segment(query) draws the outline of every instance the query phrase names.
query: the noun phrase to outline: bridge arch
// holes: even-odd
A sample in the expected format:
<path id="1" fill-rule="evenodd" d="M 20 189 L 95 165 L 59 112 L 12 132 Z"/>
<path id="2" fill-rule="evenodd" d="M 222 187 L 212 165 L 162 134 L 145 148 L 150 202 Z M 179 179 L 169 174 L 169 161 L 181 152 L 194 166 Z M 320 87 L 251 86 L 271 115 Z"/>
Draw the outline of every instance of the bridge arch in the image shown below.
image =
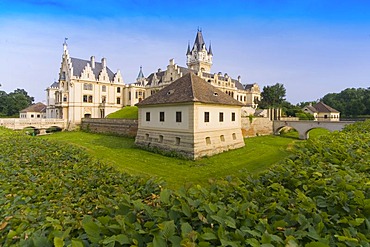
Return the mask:
<path id="1" fill-rule="evenodd" d="M 57 126 L 51 126 L 44 131 L 47 133 L 59 132 L 63 130 L 61 127 Z"/>
<path id="2" fill-rule="evenodd" d="M 333 122 L 327 121 L 274 121 L 273 124 L 273 129 L 275 134 L 280 132 L 277 131 L 286 126 L 287 126 L 291 127 L 297 130 L 299 134 L 299 139 L 308 139 L 309 135 L 308 134 L 310 130 L 317 128 L 321 128 L 326 129 L 330 131 L 341 130 L 345 127 L 345 125 L 351 124 L 354 122 L 344 121 L 337 121 Z"/>
<path id="3" fill-rule="evenodd" d="M 309 139 L 310 135 L 310 132 L 315 129 L 320 129 L 330 132 L 334 131 L 328 128 L 322 127 L 314 127 L 309 129 L 304 133 L 305 139 Z"/>
<path id="4" fill-rule="evenodd" d="M 28 126 L 24 128 L 23 129 L 23 130 L 26 134 L 34 136 L 40 134 L 40 129 L 36 127 L 32 126 Z"/>

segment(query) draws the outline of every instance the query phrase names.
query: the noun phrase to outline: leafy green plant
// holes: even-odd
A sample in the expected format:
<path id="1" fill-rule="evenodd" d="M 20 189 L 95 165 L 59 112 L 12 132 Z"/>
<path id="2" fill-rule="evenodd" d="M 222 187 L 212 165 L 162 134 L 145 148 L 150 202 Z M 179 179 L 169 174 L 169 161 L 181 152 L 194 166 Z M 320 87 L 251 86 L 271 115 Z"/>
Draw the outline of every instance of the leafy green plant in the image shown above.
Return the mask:
<path id="1" fill-rule="evenodd" d="M 291 156 L 283 162 L 258 175 L 248 174 L 211 181 L 207 186 L 194 185 L 175 190 L 169 189 L 159 181 L 128 176 L 91 158 L 81 149 L 19 134 L 0 131 L 0 220 L 0 245 L 7 246 L 205 246 L 370 246 L 370 121 L 347 126 L 343 132 L 336 132 L 300 143 Z"/>

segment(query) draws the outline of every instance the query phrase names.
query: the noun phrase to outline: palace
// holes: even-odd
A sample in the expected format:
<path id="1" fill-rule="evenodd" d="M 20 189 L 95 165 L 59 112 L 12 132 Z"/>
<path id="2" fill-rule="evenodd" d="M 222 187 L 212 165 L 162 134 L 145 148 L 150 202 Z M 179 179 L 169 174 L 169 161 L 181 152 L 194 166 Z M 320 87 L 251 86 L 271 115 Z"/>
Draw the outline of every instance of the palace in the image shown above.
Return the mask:
<path id="1" fill-rule="evenodd" d="M 192 49 L 189 43 L 186 54 L 187 67 L 183 67 L 176 64 L 173 59 L 170 60 L 166 70 L 157 69 L 159 70 L 145 77 L 141 67 L 135 83 L 125 84 L 119 70 L 115 73 L 108 67 L 106 59 L 102 57 L 101 62 L 96 62 L 94 56 L 91 56 L 90 60 L 86 60 L 70 57 L 66 41 L 63 45 L 63 52 L 61 66 L 59 76 L 59 80 L 46 89 L 47 95 L 47 99 L 46 118 L 61 118 L 66 120 L 72 126 L 81 122 L 81 118 L 103 118 L 127 105 L 131 106 L 136 104 L 148 97 L 156 93 L 176 80 L 189 73 L 193 73 L 204 80 L 211 85 L 238 101 L 244 106 L 255 108 L 257 107 L 257 103 L 260 99 L 260 88 L 256 83 L 243 85 L 240 76 L 236 79 L 231 78 L 227 73 L 211 73 L 211 69 L 213 62 L 213 54 L 211 44 L 208 49 L 204 41 L 202 31 L 198 30 Z"/>

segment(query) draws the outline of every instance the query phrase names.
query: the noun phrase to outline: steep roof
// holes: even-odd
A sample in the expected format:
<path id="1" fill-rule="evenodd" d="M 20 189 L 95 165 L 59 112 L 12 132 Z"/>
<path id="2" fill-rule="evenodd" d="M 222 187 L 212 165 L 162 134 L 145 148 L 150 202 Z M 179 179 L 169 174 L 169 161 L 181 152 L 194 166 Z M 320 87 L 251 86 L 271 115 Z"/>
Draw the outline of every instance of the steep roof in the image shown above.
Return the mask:
<path id="1" fill-rule="evenodd" d="M 311 105 L 309 105 L 305 107 L 307 108 L 307 109 L 312 112 L 317 112 L 317 110 Z"/>
<path id="2" fill-rule="evenodd" d="M 88 63 L 90 66 L 95 76 L 95 78 L 98 78 L 101 71 L 102 71 L 103 67 L 102 63 L 96 62 L 95 63 L 95 68 L 93 69 L 91 65 L 91 61 L 77 58 L 71 58 L 73 69 L 73 75 L 76 76 L 80 76 L 83 70 L 86 66 Z M 107 67 L 106 68 L 109 78 L 110 81 L 113 81 L 114 77 L 114 73 Z"/>
<path id="3" fill-rule="evenodd" d="M 213 55 L 212 48 L 211 49 L 211 44 L 210 44 L 208 53 L 209 55 Z"/>
<path id="4" fill-rule="evenodd" d="M 235 105 L 239 106 L 243 106 L 243 104 L 221 91 L 214 87 L 198 76 L 193 73 L 188 73 L 172 83 L 158 92 L 151 96 L 138 103 L 137 102 L 137 106 L 152 105 L 165 104 L 182 103 L 193 102 L 198 102 L 212 104 Z"/>
<path id="5" fill-rule="evenodd" d="M 41 112 L 46 112 L 46 105 L 40 102 L 37 103 L 32 105 L 20 111 L 21 113 L 34 112 L 38 112 L 43 113 Z"/>
<path id="6" fill-rule="evenodd" d="M 338 113 L 340 112 L 335 109 L 329 106 L 322 102 L 320 102 L 318 103 L 317 104 L 313 106 L 317 111 L 318 112 L 327 112 Z"/>
<path id="7" fill-rule="evenodd" d="M 59 83 L 60 82 L 56 81 L 54 83 L 50 85 L 50 88 L 58 88 L 59 87 Z"/>
<path id="8" fill-rule="evenodd" d="M 144 79 L 145 77 L 142 70 L 142 66 L 140 66 L 140 70 L 136 80 Z"/>
<path id="9" fill-rule="evenodd" d="M 205 45 L 204 38 L 203 40 L 202 32 L 199 30 L 198 30 L 194 44 L 193 48 L 193 50 L 196 45 L 198 51 L 202 50 L 203 45 Z"/>

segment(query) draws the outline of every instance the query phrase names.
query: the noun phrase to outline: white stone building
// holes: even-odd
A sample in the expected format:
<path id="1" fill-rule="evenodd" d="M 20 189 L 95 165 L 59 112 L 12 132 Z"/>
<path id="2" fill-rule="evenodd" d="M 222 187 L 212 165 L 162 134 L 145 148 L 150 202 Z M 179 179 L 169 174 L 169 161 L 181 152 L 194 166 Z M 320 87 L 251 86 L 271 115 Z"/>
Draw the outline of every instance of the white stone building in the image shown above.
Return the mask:
<path id="1" fill-rule="evenodd" d="M 303 108 L 303 111 L 311 114 L 314 116 L 314 120 L 317 121 L 339 121 L 340 119 L 340 112 L 333 108 L 329 106 L 322 102 L 318 102 L 317 104 L 313 105 L 311 104 Z"/>
<path id="2" fill-rule="evenodd" d="M 81 118 L 102 118 L 111 113 L 121 109 L 124 105 L 123 100 L 124 84 L 123 79 L 119 70 L 114 74 L 107 66 L 106 58 L 102 58 L 100 62 L 96 62 L 94 55 L 88 60 L 70 57 L 66 42 L 62 46 L 64 47 L 58 82 L 54 82 L 51 86 L 46 89 L 47 93 L 47 112 L 46 114 L 48 118 L 60 118 L 65 119 L 72 125 L 81 123 Z"/>
<path id="3" fill-rule="evenodd" d="M 20 116 L 18 116 L 22 119 L 41 119 L 46 118 L 46 105 L 40 102 L 37 103 L 32 105 L 20 111 Z"/>
<path id="4" fill-rule="evenodd" d="M 187 68 L 180 66 L 175 63 L 174 59 L 170 59 L 169 63 L 166 70 L 159 69 L 156 72 L 152 73 L 146 78 L 144 76 L 141 69 L 136 83 L 129 86 L 129 92 L 131 92 L 131 98 L 125 103 L 128 105 L 132 105 L 137 103 L 144 98 L 154 94 L 174 81 L 186 74 L 192 72 L 202 78 L 215 87 L 229 95 L 240 102 L 245 106 L 256 108 L 257 104 L 261 97 L 260 94 L 260 89 L 257 83 L 243 85 L 240 76 L 236 79 L 231 78 L 227 73 L 223 74 L 221 72 L 215 73 L 211 73 L 211 69 L 213 62 L 213 54 L 211 45 L 208 50 L 203 38 L 202 32 L 198 30 L 192 49 L 189 43 L 186 54 L 187 60 Z M 135 92 L 131 91 L 133 90 L 143 93 L 139 95 Z"/>
<path id="5" fill-rule="evenodd" d="M 166 70 L 159 70 L 145 77 L 141 67 L 135 83 L 129 84 L 124 84 L 120 71 L 113 73 L 107 66 L 105 57 L 99 62 L 95 61 L 94 55 L 88 60 L 70 57 L 66 42 L 63 45 L 63 51 L 61 67 L 60 68 L 59 79 L 46 89 L 47 95 L 47 101 L 46 118 L 61 118 L 67 120 L 69 127 L 80 123 L 82 118 L 103 118 L 109 114 L 120 109 L 124 106 L 132 106 L 138 103 L 169 85 L 186 74 L 193 73 L 200 77 L 216 88 L 238 101 L 244 106 L 256 108 L 257 103 L 260 99 L 260 88 L 256 83 L 252 84 L 242 85 L 240 77 L 234 79 L 226 74 L 218 73 L 211 73 L 211 69 L 213 62 L 213 54 L 211 46 L 207 49 L 203 37 L 202 32 L 198 30 L 193 47 L 188 46 L 186 54 L 187 62 L 187 68 L 177 65 L 172 58 Z"/>
<path id="6" fill-rule="evenodd" d="M 209 156 L 232 149 L 239 148 L 245 146 L 241 130 L 241 108 L 243 104 L 213 86 L 200 77 L 191 72 L 173 82 L 162 90 L 138 103 L 139 111 L 138 130 L 135 142 L 138 146 L 153 148 L 158 148 L 169 152 L 174 151 L 192 159 L 194 159 L 204 156 Z"/>

